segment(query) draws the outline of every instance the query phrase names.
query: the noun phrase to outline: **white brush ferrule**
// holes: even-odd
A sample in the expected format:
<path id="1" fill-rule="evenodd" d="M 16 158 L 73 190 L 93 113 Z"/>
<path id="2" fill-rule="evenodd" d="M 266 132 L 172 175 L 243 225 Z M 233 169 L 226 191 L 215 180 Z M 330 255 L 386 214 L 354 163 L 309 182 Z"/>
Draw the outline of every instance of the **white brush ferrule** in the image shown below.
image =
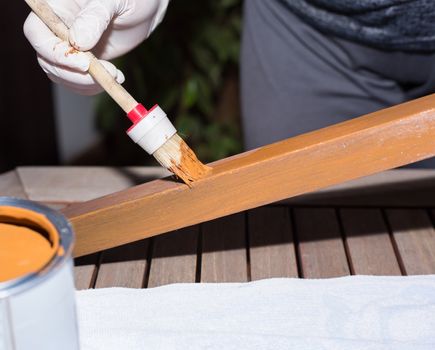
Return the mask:
<path id="1" fill-rule="evenodd" d="M 142 119 L 131 127 L 127 132 L 128 136 L 148 153 L 151 155 L 162 146 L 177 132 L 175 128 L 163 110 L 158 106 L 156 106 Z"/>

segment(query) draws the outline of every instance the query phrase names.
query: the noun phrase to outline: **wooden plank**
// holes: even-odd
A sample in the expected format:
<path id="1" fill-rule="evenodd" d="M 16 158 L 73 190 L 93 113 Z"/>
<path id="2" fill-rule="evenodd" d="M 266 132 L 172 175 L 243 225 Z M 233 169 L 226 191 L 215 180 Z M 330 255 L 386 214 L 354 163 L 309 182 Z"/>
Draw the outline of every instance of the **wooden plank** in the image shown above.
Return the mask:
<path id="1" fill-rule="evenodd" d="M 432 225 L 430 218 L 425 210 L 411 209 L 392 209 L 385 212 L 387 216 L 405 271 L 408 275 L 431 274 L 435 274 L 435 231 Z"/>
<path id="2" fill-rule="evenodd" d="M 344 246 L 341 235 L 339 224 L 334 209 L 324 208 L 300 208 L 294 210 L 294 216 L 296 235 L 299 242 L 298 246 L 302 277 L 307 278 L 324 278 L 342 276 L 351 274 L 348 264 Z"/>
<path id="3" fill-rule="evenodd" d="M 401 275 L 401 271 L 394 250 L 386 224 L 383 219 L 382 212 L 378 209 L 342 209 L 340 212 L 348 250 L 354 274 L 371 275 Z"/>
<path id="4" fill-rule="evenodd" d="M 250 248 L 250 257 L 251 279 L 254 280 L 277 277 L 298 277 L 297 263 L 296 258 L 289 212 L 288 207 L 262 207 L 248 212 L 248 229 Z"/>
<path id="5" fill-rule="evenodd" d="M 149 278 L 148 287 L 155 287 L 172 283 L 191 283 L 195 282 L 196 276 L 197 253 L 198 247 L 199 226 L 193 226 L 170 233 L 154 238 L 153 245 L 153 252 Z"/>
<path id="6" fill-rule="evenodd" d="M 0 174 L 0 196 L 8 196 L 22 198 L 27 198 L 26 194 L 23 187 L 18 175 L 15 170 Z"/>
<path id="7" fill-rule="evenodd" d="M 75 265 L 74 270 L 74 275 L 75 287 L 79 290 L 92 288 L 94 284 L 97 271 L 97 267 L 99 256 L 100 254 L 96 253 L 91 255 L 82 257 L 75 259 L 74 264 Z"/>
<path id="8" fill-rule="evenodd" d="M 308 194 L 284 200 L 279 204 L 288 205 L 332 206 L 341 207 L 349 206 L 380 207 L 435 207 L 435 169 L 397 169 L 387 171 L 362 178 L 350 181 Z"/>
<path id="9" fill-rule="evenodd" d="M 101 263 L 99 268 L 95 286 L 97 288 L 114 287 L 137 288 L 142 288 L 144 284 L 146 267 L 147 263 L 148 243 L 147 239 L 137 242 L 102 252 Z"/>
<path id="10" fill-rule="evenodd" d="M 246 244 L 245 219 L 243 214 L 237 214 L 202 224 L 202 253 L 201 282 L 244 282 L 248 281 L 247 251 Z"/>
<path id="11" fill-rule="evenodd" d="M 193 189 L 181 183 L 165 179 L 155 181 L 112 195 L 67 208 L 64 212 L 71 219 L 78 236 L 75 254 L 82 255 L 170 231 L 266 204 L 420 160 L 435 155 L 435 94 L 427 97 L 293 138 L 270 145 L 212 164 L 213 170 L 207 177 L 195 182 Z"/>
<path id="12" fill-rule="evenodd" d="M 42 202 L 81 202 L 93 199 L 137 185 L 160 177 L 167 176 L 169 173 L 161 167 L 131 167 L 121 168 L 99 167 L 36 167 L 31 166 L 16 168 L 25 189 L 28 194 L 30 199 Z"/>

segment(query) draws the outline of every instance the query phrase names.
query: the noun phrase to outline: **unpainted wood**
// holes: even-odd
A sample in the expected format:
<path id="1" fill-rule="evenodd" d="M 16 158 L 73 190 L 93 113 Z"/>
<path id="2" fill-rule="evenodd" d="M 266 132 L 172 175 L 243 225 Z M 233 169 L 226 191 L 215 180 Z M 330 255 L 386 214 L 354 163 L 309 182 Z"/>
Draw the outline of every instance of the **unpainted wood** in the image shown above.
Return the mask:
<path id="1" fill-rule="evenodd" d="M 294 242 L 288 207 L 262 207 L 248 211 L 248 225 L 251 277 L 252 280 L 279 277 L 298 277 L 298 273 Z"/>
<path id="2" fill-rule="evenodd" d="M 148 240 L 144 240 L 138 242 L 115 248 L 101 253 L 101 260 L 95 285 L 96 288 L 114 287 L 137 288 L 142 288 L 144 284 L 147 262 L 148 244 Z"/>
<path id="3" fill-rule="evenodd" d="M 201 274 L 200 278 L 201 282 L 244 282 L 248 281 L 248 275 L 245 218 L 243 214 L 237 214 L 222 218 L 202 224 L 202 259 Z"/>
<path id="4" fill-rule="evenodd" d="M 342 221 L 352 268 L 354 274 L 369 275 L 401 275 L 400 267 L 397 259 L 394 250 L 386 224 L 383 219 L 380 209 L 342 209 L 340 213 Z"/>
<path id="5" fill-rule="evenodd" d="M 27 166 L 17 168 L 17 172 L 25 190 L 31 200 L 42 202 L 59 203 L 63 203 L 81 202 L 104 196 L 118 191 L 123 190 L 135 185 L 166 176 L 170 173 L 161 167 L 126 167 L 122 168 L 102 167 L 80 167 L 74 166 L 56 167 L 52 166 L 40 167 Z"/>
<path id="6" fill-rule="evenodd" d="M 153 251 L 149 278 L 148 283 L 148 287 L 155 287 L 172 283 L 192 283 L 196 281 L 197 258 L 199 231 L 199 226 L 193 226 L 153 238 Z"/>
<path id="7" fill-rule="evenodd" d="M 17 172 L 14 170 L 1 174 L 0 175 L 0 196 L 8 196 L 20 198 L 28 198 L 25 192 Z"/>
<path id="8" fill-rule="evenodd" d="M 302 275 L 301 277 L 308 278 L 325 278 L 349 275 L 350 271 L 342 238 L 338 221 L 334 209 L 326 208 L 298 208 L 294 210 L 294 215 L 296 234 L 298 241 L 298 249 Z"/>
<path id="9" fill-rule="evenodd" d="M 167 179 L 147 183 L 116 194 L 67 208 L 64 212 L 72 221 L 78 236 L 75 255 L 82 255 L 199 223 L 301 194 L 427 158 L 435 155 L 435 95 L 420 99 L 270 145 L 212 164 L 213 170 L 209 176 L 195 182 L 193 188 Z M 126 234 L 119 235 L 120 230 Z"/>
<path id="10" fill-rule="evenodd" d="M 401 257 L 406 274 L 410 275 L 431 274 L 435 274 L 435 232 L 428 214 L 425 210 L 411 209 L 390 209 L 386 211 L 387 217 L 392 229 L 394 239 Z"/>

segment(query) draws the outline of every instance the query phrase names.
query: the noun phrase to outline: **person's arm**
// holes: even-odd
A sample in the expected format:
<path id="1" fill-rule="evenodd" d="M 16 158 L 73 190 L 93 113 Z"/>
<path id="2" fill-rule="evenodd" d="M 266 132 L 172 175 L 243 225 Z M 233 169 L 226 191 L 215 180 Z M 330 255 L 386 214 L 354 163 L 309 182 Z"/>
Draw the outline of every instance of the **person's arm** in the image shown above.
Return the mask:
<path id="1" fill-rule="evenodd" d="M 96 56 L 104 60 L 108 60 L 121 56 L 135 47 L 148 37 L 162 19 L 165 13 L 169 0 L 49 0 L 50 7 L 60 16 L 70 29 L 69 34 L 69 43 L 64 42 L 57 38 L 42 22 L 34 13 L 30 14 L 24 24 L 24 34 L 36 51 L 39 64 L 52 81 L 59 83 L 80 94 L 91 95 L 101 92 L 101 88 L 87 72 L 89 62 L 86 56 L 79 52 L 71 53 L 73 47 L 80 51 L 92 50 Z M 124 80 L 124 76 L 114 65 L 107 61 L 102 61 L 106 68 L 121 84 Z"/>

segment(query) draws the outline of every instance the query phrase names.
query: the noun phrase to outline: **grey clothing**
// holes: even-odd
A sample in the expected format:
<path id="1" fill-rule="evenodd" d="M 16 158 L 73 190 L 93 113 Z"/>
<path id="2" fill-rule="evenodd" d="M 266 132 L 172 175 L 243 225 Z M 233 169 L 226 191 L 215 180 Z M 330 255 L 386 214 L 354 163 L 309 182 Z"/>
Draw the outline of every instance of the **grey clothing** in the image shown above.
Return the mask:
<path id="1" fill-rule="evenodd" d="M 279 0 L 285 8 L 292 11 L 317 29 L 356 42 L 387 50 L 416 51 L 424 52 L 435 51 L 435 0 Z"/>
<path id="2" fill-rule="evenodd" d="M 242 115 L 246 149 L 250 149 L 313 130 L 337 123 L 430 93 L 435 90 L 435 54 L 422 54 L 398 52 L 386 52 L 325 34 L 317 30 L 286 9 L 280 0 L 246 0 L 244 4 L 244 23 L 241 59 Z M 435 168 L 435 160 L 431 163 Z"/>

